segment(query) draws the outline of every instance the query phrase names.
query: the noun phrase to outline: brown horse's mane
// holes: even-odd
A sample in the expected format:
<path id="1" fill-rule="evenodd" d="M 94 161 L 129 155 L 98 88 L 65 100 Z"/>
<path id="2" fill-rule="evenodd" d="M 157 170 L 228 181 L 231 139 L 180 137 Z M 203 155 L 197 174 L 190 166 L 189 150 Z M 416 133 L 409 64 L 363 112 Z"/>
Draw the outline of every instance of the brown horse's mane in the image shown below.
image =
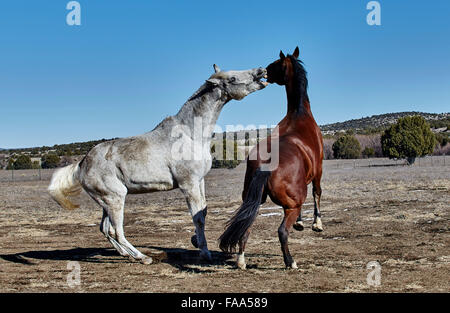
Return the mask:
<path id="1" fill-rule="evenodd" d="M 289 58 L 293 66 L 293 79 L 295 88 L 293 92 L 294 92 L 295 100 L 298 101 L 297 113 L 300 114 L 304 113 L 304 102 L 307 101 L 309 102 L 309 99 L 307 91 L 308 85 L 307 73 L 303 65 L 302 61 L 297 59 L 291 55 L 286 56 Z"/>

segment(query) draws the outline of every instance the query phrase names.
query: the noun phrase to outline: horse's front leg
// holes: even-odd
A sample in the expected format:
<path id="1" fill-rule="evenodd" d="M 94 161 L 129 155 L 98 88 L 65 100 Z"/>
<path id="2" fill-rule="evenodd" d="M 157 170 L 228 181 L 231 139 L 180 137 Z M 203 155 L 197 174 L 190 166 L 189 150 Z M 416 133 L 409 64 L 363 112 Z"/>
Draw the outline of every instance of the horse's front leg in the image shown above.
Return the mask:
<path id="1" fill-rule="evenodd" d="M 182 186 L 181 188 L 186 197 L 186 199 L 190 212 L 192 216 L 196 234 L 191 240 L 194 246 L 198 247 L 200 250 L 200 256 L 210 262 L 213 260 L 207 246 L 206 238 L 204 233 L 205 225 L 205 220 L 207 212 L 206 203 L 204 196 L 204 184 L 203 179 L 198 183 L 190 184 L 186 186 Z"/>
<path id="2" fill-rule="evenodd" d="M 202 202 L 201 207 L 204 208 L 203 211 L 205 220 L 206 220 L 207 212 L 206 196 L 205 191 L 205 186 L 204 177 L 200 182 L 200 188 L 201 200 Z M 195 248 L 199 248 L 198 244 L 197 235 L 198 234 L 196 234 L 191 237 L 191 242 Z"/>

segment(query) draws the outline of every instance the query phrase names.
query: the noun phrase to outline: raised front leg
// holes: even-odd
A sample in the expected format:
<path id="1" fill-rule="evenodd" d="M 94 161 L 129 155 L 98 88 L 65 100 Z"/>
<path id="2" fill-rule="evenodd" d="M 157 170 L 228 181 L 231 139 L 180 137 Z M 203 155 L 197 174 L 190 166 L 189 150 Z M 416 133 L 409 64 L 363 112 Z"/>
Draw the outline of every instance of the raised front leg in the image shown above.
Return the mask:
<path id="1" fill-rule="evenodd" d="M 196 234 L 195 239 L 191 238 L 192 243 L 200 249 L 200 256 L 210 262 L 213 260 L 207 246 L 206 238 L 204 233 L 206 212 L 206 207 L 201 207 L 205 202 L 203 201 L 201 189 L 201 182 L 186 185 L 180 186 L 181 189 L 185 195 L 186 199 L 193 221 L 196 231 L 195 229 Z"/>

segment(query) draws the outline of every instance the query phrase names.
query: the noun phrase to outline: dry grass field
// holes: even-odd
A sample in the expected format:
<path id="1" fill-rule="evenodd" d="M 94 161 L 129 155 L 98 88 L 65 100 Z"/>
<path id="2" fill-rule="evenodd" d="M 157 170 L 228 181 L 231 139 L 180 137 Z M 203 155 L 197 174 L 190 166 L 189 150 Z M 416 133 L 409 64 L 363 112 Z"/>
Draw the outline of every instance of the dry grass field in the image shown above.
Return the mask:
<path id="1" fill-rule="evenodd" d="M 282 220 L 282 210 L 269 202 L 262 207 L 251 233 L 246 252 L 248 268 L 245 272 L 234 267 L 234 260 L 219 252 L 217 241 L 227 220 L 239 205 L 245 169 L 245 163 L 232 170 L 223 169 L 211 170 L 206 181 L 208 208 L 206 234 L 214 259 L 213 264 L 206 264 L 199 260 L 197 251 L 189 242 L 194 230 L 184 198 L 179 190 L 128 196 L 125 213 L 125 232 L 129 241 L 142 250 L 152 255 L 156 263 L 147 266 L 120 257 L 98 230 L 102 211 L 84 192 L 81 197 L 81 209 L 68 211 L 59 207 L 46 192 L 50 173 L 44 172 L 41 180 L 9 182 L 5 178 L 0 177 L 0 292 L 450 292 L 450 241 L 449 230 L 450 208 L 450 164 L 407 166 L 346 167 L 342 161 L 325 161 L 323 182 L 322 213 L 325 232 L 315 233 L 310 228 L 312 221 L 312 199 L 310 191 L 302 213 L 307 227 L 302 232 L 292 231 L 289 239 L 291 252 L 299 266 L 298 270 L 285 270 L 276 230 Z M 67 283 L 68 261 L 79 261 L 81 273 L 81 285 L 71 288 Z M 370 261 L 377 261 L 381 266 L 381 285 L 377 287 L 369 286 L 366 281 L 369 271 L 366 267 Z M 0 171 L 0 176 L 11 175 L 5 171 Z"/>

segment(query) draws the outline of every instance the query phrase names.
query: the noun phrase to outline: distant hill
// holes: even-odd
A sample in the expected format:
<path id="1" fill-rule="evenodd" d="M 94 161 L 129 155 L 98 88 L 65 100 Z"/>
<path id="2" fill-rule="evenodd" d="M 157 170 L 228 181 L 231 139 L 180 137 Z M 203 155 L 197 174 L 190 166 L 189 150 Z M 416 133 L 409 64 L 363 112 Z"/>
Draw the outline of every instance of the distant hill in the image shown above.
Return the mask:
<path id="1" fill-rule="evenodd" d="M 51 147 L 45 146 L 41 147 L 37 147 L 14 149 L 6 149 L 4 150 L 10 153 L 15 153 L 19 154 L 24 152 L 31 155 L 31 156 L 36 155 L 34 156 L 45 154 L 49 152 L 51 153 L 55 153 L 59 155 L 83 155 L 87 153 L 90 149 L 100 143 L 116 139 L 119 138 L 113 138 L 111 139 L 103 139 L 84 142 L 79 142 L 67 144 L 57 144 Z"/>
<path id="2" fill-rule="evenodd" d="M 341 131 L 353 130 L 356 132 L 380 132 L 395 122 L 400 118 L 407 116 L 420 115 L 426 119 L 430 124 L 432 128 L 448 127 L 450 124 L 450 113 L 442 113 L 438 114 L 418 112 L 401 112 L 397 113 L 390 113 L 365 117 L 358 119 L 354 119 L 343 122 L 340 122 L 319 126 L 324 134 L 332 134 Z"/>
<path id="3" fill-rule="evenodd" d="M 335 123 L 320 126 L 321 130 L 324 135 L 330 135 L 342 131 L 353 130 L 357 133 L 379 133 L 395 122 L 398 118 L 413 115 L 421 115 L 429 122 L 432 128 L 445 128 L 450 129 L 450 113 L 443 113 L 439 114 L 418 112 L 401 112 L 397 113 L 392 113 L 377 115 Z M 57 145 L 50 147 L 40 147 L 17 149 L 0 149 L 2 151 L 8 153 L 26 153 L 37 156 L 47 153 L 56 153 L 60 155 L 84 155 L 93 147 L 100 143 L 118 138 L 112 139 L 105 139 Z M 236 133 L 239 145 L 243 145 L 247 140 L 250 145 L 256 144 L 256 137 L 264 138 L 272 131 L 269 129 L 259 129 L 261 130 L 241 131 Z M 213 136 L 213 142 L 221 141 L 223 137 L 224 133 L 215 133 Z M 231 133 L 226 136 L 230 139 L 234 137 Z"/>
<path id="4" fill-rule="evenodd" d="M 443 113 L 437 114 L 433 113 L 413 112 L 400 112 L 398 113 L 389 113 L 367 117 L 329 124 L 321 125 L 320 128 L 323 134 L 333 134 L 337 132 L 352 130 L 357 133 L 379 133 L 385 130 L 389 126 L 397 121 L 399 118 L 407 116 L 420 115 L 424 117 L 430 124 L 431 128 L 441 128 L 446 127 L 450 130 L 450 113 Z M 242 131 L 237 131 L 237 137 L 241 139 L 244 138 L 245 133 L 249 133 L 250 138 L 256 138 L 257 130 L 250 130 Z M 264 129 L 260 129 L 259 134 L 261 138 L 266 137 L 267 130 L 270 134 L 270 130 Z M 223 137 L 224 133 L 215 133 L 213 137 L 216 140 Z M 230 133 L 227 138 L 232 138 Z"/>

